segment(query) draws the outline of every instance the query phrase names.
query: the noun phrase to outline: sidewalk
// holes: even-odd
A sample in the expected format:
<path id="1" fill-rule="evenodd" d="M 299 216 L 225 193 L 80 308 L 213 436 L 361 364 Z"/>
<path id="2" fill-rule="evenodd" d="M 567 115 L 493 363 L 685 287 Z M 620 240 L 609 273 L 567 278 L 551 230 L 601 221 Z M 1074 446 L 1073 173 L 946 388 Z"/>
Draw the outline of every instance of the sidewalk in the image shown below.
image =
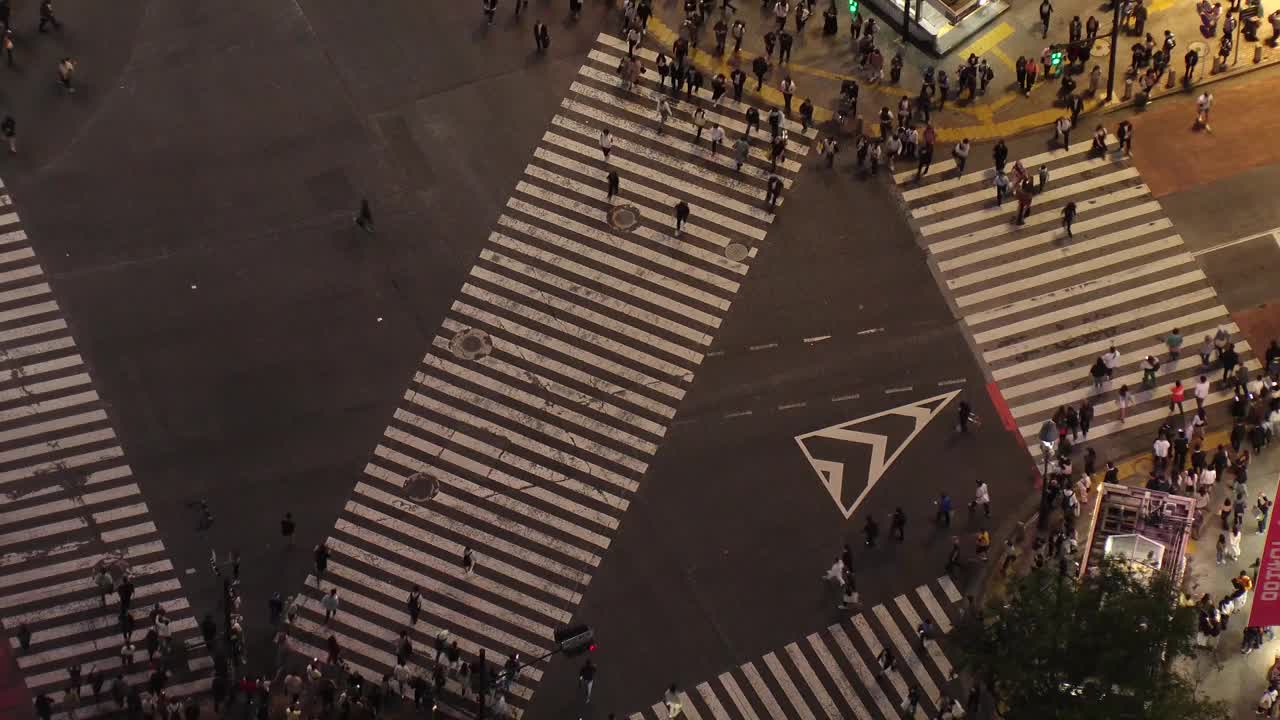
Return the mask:
<path id="1" fill-rule="evenodd" d="M 1100 109 L 1105 92 L 1111 25 L 1110 13 L 1082 0 L 1060 0 L 1055 3 L 1047 40 L 1043 38 L 1037 2 L 1018 3 L 973 40 L 940 59 L 910 45 L 903 45 L 896 23 L 901 19 L 878 17 L 877 44 L 885 58 L 885 80 L 879 85 L 868 84 L 856 61 L 857 54 L 849 33 L 849 13 L 840 6 L 838 33 L 822 35 L 822 3 L 817 4 L 804 32 L 796 34 L 793 16 L 786 29 L 796 37 L 790 62 L 777 65 L 778 51 L 760 97 L 772 104 L 783 104 L 778 85 L 788 73 L 796 81 L 798 98 L 812 97 L 818 122 L 832 119 L 842 80 L 853 79 L 861 86 L 857 111 L 869 128 L 882 106 L 894 111 L 903 95 L 913 100 L 920 92 L 924 70 L 930 65 L 951 75 L 951 96 L 944 109 L 931 114 L 940 141 L 995 139 L 1049 124 L 1067 111 L 1056 102 L 1059 81 L 1041 77 L 1028 96 L 1016 88 L 1015 65 L 1018 56 L 1039 58 L 1051 42 L 1066 43 L 1071 18 L 1078 14 L 1082 23 L 1092 14 L 1100 23 L 1099 37 L 1083 72 L 1075 76 L 1078 94 L 1085 95 L 1085 112 Z M 1280 61 L 1280 51 L 1264 42 L 1271 32 L 1265 18 L 1259 33 L 1260 42 L 1248 42 L 1240 35 L 1238 57 L 1234 50 L 1225 72 L 1212 74 L 1212 56 L 1218 53 L 1222 22 L 1215 38 L 1205 38 L 1199 30 L 1200 20 L 1191 1 L 1176 5 L 1172 0 L 1151 0 L 1150 14 L 1143 30 L 1154 37 L 1158 51 L 1165 29 L 1172 31 L 1177 41 L 1170 65 L 1181 79 L 1186 51 L 1194 46 L 1200 56 L 1190 91 L 1205 82 L 1233 76 Z M 716 55 L 712 28 L 719 17 L 718 10 L 704 23 L 693 59 L 708 78 L 740 66 L 750 75 L 751 60 L 765 52 L 763 33 L 775 27 L 770 11 L 747 1 L 726 22 L 741 19 L 747 26 L 741 52 L 732 54 L 732 37 L 726 55 Z M 972 54 L 987 60 L 996 74 L 985 95 L 957 101 L 956 70 Z M 668 54 L 683 20 L 683 4 L 671 3 L 655 6 L 648 37 Z M 1143 42 L 1143 35 L 1122 32 L 1116 63 L 1115 95 L 1108 109 L 1132 103 L 1124 96 L 1125 70 L 1131 66 L 1133 44 Z M 889 60 L 900 51 L 905 62 L 901 80 L 895 85 L 888 83 Z M 1167 89 L 1167 72 L 1152 91 L 1152 98 L 1185 91 L 1180 82 Z M 1099 94 L 1088 98 L 1089 71 L 1099 65 L 1102 75 Z M 1254 64 L 1255 47 L 1262 49 L 1261 63 Z"/>
<path id="2" fill-rule="evenodd" d="M 1220 477 L 1211 494 L 1198 537 L 1189 542 L 1182 589 L 1186 599 L 1193 602 L 1206 593 L 1216 601 L 1232 592 L 1231 579 L 1244 570 L 1255 576 L 1264 535 L 1258 534 L 1252 505 L 1260 492 L 1275 501 L 1280 479 L 1280 450 L 1274 445 L 1253 456 L 1249 465 L 1248 510 L 1245 517 L 1240 559 L 1220 565 L 1216 564 L 1216 540 L 1222 528 L 1218 509 L 1231 492 L 1234 474 L 1229 470 L 1225 480 Z M 1207 696 L 1227 703 L 1232 717 L 1252 717 L 1258 698 L 1266 688 L 1266 671 L 1280 654 L 1280 641 L 1267 640 L 1260 650 L 1244 655 L 1240 650 L 1243 633 L 1252 604 L 1251 592 L 1246 607 L 1231 616 L 1227 630 L 1219 636 L 1213 648 L 1202 650 L 1194 659 L 1190 670 Z M 1024 574 L 1033 563 L 1031 544 L 1037 533 L 1035 515 L 1013 531 L 1020 554 L 1011 569 L 1011 574 Z M 1142 453 L 1117 464 L 1120 484 L 1142 486 L 1150 474 L 1152 463 L 1150 453 Z M 986 605 L 1003 597 L 1005 576 L 995 571 L 1004 563 L 1005 549 L 1002 544 L 990 565 L 992 571 L 979 592 L 979 601 Z M 1089 517 L 1097 500 L 1101 476 L 1100 472 L 1095 476 L 1089 504 L 1081 508 L 1081 521 Z M 1211 450 L 1219 444 L 1229 445 L 1227 431 L 1219 431 L 1206 434 L 1204 447 Z M 1054 528 L 1059 510 L 1055 510 L 1047 527 Z M 1079 521 L 1081 546 L 1087 528 Z M 992 540 L 1003 543 L 1003 537 Z"/>

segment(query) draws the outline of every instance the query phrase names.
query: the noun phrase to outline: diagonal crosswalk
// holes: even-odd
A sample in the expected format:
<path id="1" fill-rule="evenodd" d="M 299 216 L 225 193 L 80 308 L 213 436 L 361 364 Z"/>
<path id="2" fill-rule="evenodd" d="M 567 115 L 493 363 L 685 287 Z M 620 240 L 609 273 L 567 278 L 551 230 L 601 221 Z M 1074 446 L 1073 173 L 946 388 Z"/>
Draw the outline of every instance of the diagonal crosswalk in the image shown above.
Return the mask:
<path id="1" fill-rule="evenodd" d="M 9 198 L 0 183 L 0 619 L 25 684 L 32 694 L 46 693 L 65 718 L 63 699 L 69 683 L 68 669 L 79 664 L 82 672 L 80 719 L 118 712 L 106 689 L 96 704 L 88 683 L 91 670 L 102 674 L 108 689 L 118 674 L 131 686 L 145 685 L 151 674 L 143 639 L 149 627 L 149 611 L 157 604 L 169 615 L 174 646 L 195 645 L 201 640 L 197 622 L 122 449 L 104 401 L 96 392 L 89 372 Z M 119 601 L 114 592 L 103 602 L 93 579 L 95 567 L 102 561 L 128 571 L 135 589 L 131 605 L 136 628 L 131 639 L 138 648 L 128 669 L 120 653 L 124 641 L 119 622 Z M 207 690 L 212 663 L 202 649 L 175 652 L 169 696 L 179 697 Z M 23 626 L 30 634 L 30 647 L 24 650 L 18 637 Z"/>
<path id="2" fill-rule="evenodd" d="M 897 173 L 895 179 L 909 215 L 924 240 L 941 281 L 989 369 L 1030 452 L 1039 458 L 1037 432 L 1059 407 L 1093 402 L 1095 412 L 1090 439 L 1140 429 L 1144 442 L 1153 426 L 1169 418 L 1169 391 L 1177 379 L 1185 386 L 1188 412 L 1195 412 L 1191 391 L 1202 374 L 1220 382 L 1222 369 L 1202 367 L 1198 351 L 1204 337 L 1224 329 L 1231 335 L 1242 363 L 1252 373 L 1260 368 L 1259 361 L 1136 168 L 1116 151 L 1113 137 L 1105 157 L 1092 152 L 1088 141 L 1021 159 L 1032 175 L 1043 165 L 1049 169 L 1049 185 L 1033 199 L 1031 213 L 1022 226 L 1012 224 L 1018 204 L 1012 198 L 997 206 L 991 167 L 957 176 L 953 159 L 935 163 L 926 178 L 917 182 L 914 170 Z M 1113 345 L 1122 354 L 1112 379 L 1096 391 L 1089 368 Z M 1149 354 L 1162 360 L 1155 386 L 1144 390 L 1140 365 Z M 1215 405 L 1231 398 L 1231 385 L 1215 382 L 1204 404 Z M 1176 328 L 1185 340 L 1179 359 L 1170 359 L 1164 339 Z M 1074 201 L 1077 212 L 1070 241 L 1061 225 L 1063 206 Z M 1127 384 L 1132 397 L 1123 419 L 1117 391 Z"/>
<path id="3" fill-rule="evenodd" d="M 553 649 L 553 629 L 569 623 L 734 298 L 742 286 L 775 215 L 764 201 L 771 170 L 769 129 L 754 132 L 742 171 L 737 170 L 731 145 L 745 131 L 745 106 L 729 100 L 713 107 L 709 91 L 673 102 L 674 116 L 658 134 L 656 53 L 636 50 L 649 70 L 634 87 L 623 88 L 616 70 L 628 47 L 623 40 L 600 34 L 546 131 L 412 380 L 327 542 L 329 560 L 322 577 L 310 576 L 292 638 L 298 651 L 324 658 L 332 636 L 349 668 L 370 679 L 394 671 L 400 632 L 408 628 L 414 648 L 410 671 L 429 674 L 438 638 L 457 642 L 463 661 L 499 669 L 513 651 L 528 661 Z M 786 121 L 790 141 L 776 171 L 787 192 L 816 132 Z M 506 699 L 514 715 L 526 708 L 543 672 L 536 665 L 521 671 Z M 691 121 L 696 106 L 727 131 L 726 143 L 714 155 Z M 417 625 L 408 627 L 407 596 L 415 584 L 423 590 L 423 607 Z M 328 622 L 318 598 L 336 587 L 341 610 Z M 691 215 L 682 235 L 674 234 L 674 205 L 683 199 Z M 611 169 L 620 176 L 619 196 L 608 198 L 606 176 Z M 607 163 L 598 144 L 603 127 L 613 135 Z M 476 561 L 473 573 L 461 561 L 469 549 Z M 450 677 L 447 688 L 460 695 L 459 678 Z"/>
<path id="4" fill-rule="evenodd" d="M 716 679 L 699 683 L 693 691 L 679 693 L 680 717 L 722 720 L 820 720 L 897 720 L 910 717 L 919 720 L 937 716 L 954 672 L 937 640 L 950 631 L 961 614 L 961 594 L 949 577 L 941 576 L 936 581 L 895 597 L 891 603 L 880 604 L 826 629 L 720 674 Z M 629 720 L 670 720 L 670 708 L 659 701 L 646 711 L 630 714 Z M 887 647 L 898 661 L 894 670 L 879 676 L 878 656 Z M 920 702 L 914 715 L 908 715 L 903 705 L 912 687 L 919 690 Z M 922 643 L 916 631 L 927 618 L 937 627 Z"/>

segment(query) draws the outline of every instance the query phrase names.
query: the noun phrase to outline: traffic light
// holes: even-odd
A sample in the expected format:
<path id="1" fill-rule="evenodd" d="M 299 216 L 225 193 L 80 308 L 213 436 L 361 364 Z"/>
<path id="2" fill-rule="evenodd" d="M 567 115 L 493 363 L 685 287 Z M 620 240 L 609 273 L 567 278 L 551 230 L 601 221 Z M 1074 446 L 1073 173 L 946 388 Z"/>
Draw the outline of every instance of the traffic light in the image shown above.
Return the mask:
<path id="1" fill-rule="evenodd" d="M 564 626 L 556 629 L 553 634 L 553 638 L 557 645 L 557 649 L 567 657 L 574 657 L 595 650 L 594 637 L 594 630 L 587 625 L 583 624 L 572 626 Z"/>
<path id="2" fill-rule="evenodd" d="M 1064 53 L 1059 49 L 1055 49 L 1051 51 L 1050 60 L 1051 67 L 1056 68 L 1062 64 L 1064 56 Z"/>
<path id="3" fill-rule="evenodd" d="M 851 15 L 857 14 L 859 9 L 859 0 L 849 0 L 848 10 Z"/>

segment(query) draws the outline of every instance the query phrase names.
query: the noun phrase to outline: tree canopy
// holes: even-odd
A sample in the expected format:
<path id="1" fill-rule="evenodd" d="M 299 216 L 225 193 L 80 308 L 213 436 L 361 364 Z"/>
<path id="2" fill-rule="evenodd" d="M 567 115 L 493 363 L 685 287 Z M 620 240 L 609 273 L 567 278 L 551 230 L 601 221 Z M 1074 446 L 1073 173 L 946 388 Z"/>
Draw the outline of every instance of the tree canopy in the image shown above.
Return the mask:
<path id="1" fill-rule="evenodd" d="M 1047 567 L 1010 581 L 1005 601 L 962 623 L 955 633 L 961 666 L 991 686 L 1008 720 L 1098 720 L 1224 720 L 1230 716 L 1225 707 L 1196 693 L 1196 683 L 1180 673 L 1178 659 L 1193 655 L 1197 620 L 1194 608 L 1181 606 L 1175 583 L 1164 573 L 1147 576 L 1133 573 L 1121 564 L 1105 561 L 1080 582 Z"/>

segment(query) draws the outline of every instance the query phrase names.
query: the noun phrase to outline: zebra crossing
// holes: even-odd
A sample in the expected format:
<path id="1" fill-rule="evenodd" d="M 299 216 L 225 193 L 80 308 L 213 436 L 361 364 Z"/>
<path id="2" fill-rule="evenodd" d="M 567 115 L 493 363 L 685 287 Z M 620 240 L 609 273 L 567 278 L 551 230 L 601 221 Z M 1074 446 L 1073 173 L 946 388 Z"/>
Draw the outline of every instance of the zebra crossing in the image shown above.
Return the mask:
<path id="1" fill-rule="evenodd" d="M 795 717 L 801 720 L 898 720 L 903 717 L 921 720 L 937 716 L 955 673 L 937 640 L 951 631 L 960 618 L 962 595 L 948 576 L 940 576 L 934 583 L 923 585 L 843 621 L 727 671 L 688 690 L 678 689 L 676 696 L 681 709 L 677 717 L 692 720 L 787 720 Z M 644 711 L 631 714 L 629 720 L 669 720 L 672 711 L 663 700 Z M 896 668 L 880 676 L 878 658 L 886 647 L 896 659 Z M 918 689 L 920 701 L 913 715 L 908 713 L 904 703 L 912 688 Z M 927 618 L 936 628 L 921 641 L 917 631 Z"/>
<path id="2" fill-rule="evenodd" d="M 83 719 L 116 711 L 104 688 L 103 703 L 95 704 L 87 684 L 91 670 L 103 674 L 108 686 L 120 674 L 132 686 L 146 683 L 151 673 L 142 639 L 148 629 L 148 611 L 158 603 L 170 618 L 175 647 L 200 638 L 196 620 L 128 464 L 102 398 L 96 393 L 91 376 L 4 187 L 0 182 L 0 617 L 11 651 L 31 693 L 46 693 L 60 709 L 73 664 L 82 668 L 84 686 L 78 716 Z M 136 619 L 134 669 L 124 671 L 118 600 L 114 592 L 102 603 L 92 576 L 100 562 L 128 572 L 135 587 L 131 613 Z M 178 653 L 190 673 L 179 672 L 167 691 L 177 698 L 209 688 L 211 660 L 202 650 Z M 18 635 L 23 626 L 30 632 L 30 647 L 23 651 Z"/>
<path id="3" fill-rule="evenodd" d="M 991 373 L 1030 452 L 1039 458 L 1038 430 L 1058 407 L 1092 401 L 1096 409 L 1090 439 L 1140 429 L 1144 441 L 1169 415 L 1169 391 L 1177 379 L 1186 387 L 1187 405 L 1194 407 L 1191 390 L 1202 373 L 1218 381 L 1222 371 L 1202 369 L 1198 352 L 1202 339 L 1223 328 L 1229 332 L 1246 369 L 1258 371 L 1259 361 L 1136 168 L 1118 153 L 1112 136 L 1106 156 L 1090 152 L 1090 142 L 1078 142 L 1068 150 L 1056 149 L 1020 159 L 1030 175 L 1047 165 L 1050 179 L 1045 190 L 1035 196 L 1024 226 L 1015 226 L 1016 199 L 997 207 L 991 167 L 956 175 L 953 159 L 936 163 L 922 181 L 916 182 L 914 170 L 896 173 L 895 180 L 908 213 L 922 236 L 938 275 Z M 1122 354 L 1112 380 L 1095 392 L 1089 368 L 1112 344 Z M 1143 358 L 1150 355 L 1161 359 L 1156 385 L 1148 391 L 1141 388 Z M 1185 339 L 1179 360 L 1170 361 L 1164 340 L 1175 327 Z M 1061 226 L 1061 209 L 1071 201 L 1078 207 L 1071 241 Z M 1204 403 L 1209 406 L 1231 399 L 1231 389 L 1216 383 Z M 1127 384 L 1132 397 L 1123 420 L 1117 390 Z"/>
<path id="4" fill-rule="evenodd" d="M 737 171 L 728 145 L 713 154 L 690 120 L 697 106 L 726 130 L 729 144 L 745 131 L 744 106 L 725 99 L 716 107 L 706 90 L 673 103 L 674 116 L 658 134 L 656 53 L 638 47 L 636 55 L 649 69 L 633 87 L 624 87 L 616 70 L 628 51 L 625 41 L 602 33 L 595 41 L 415 374 L 327 542 L 329 560 L 322 577 L 309 576 L 290 640 L 299 652 L 324 659 L 332 636 L 348 669 L 376 679 L 394 671 L 400 632 L 407 628 L 415 649 L 410 671 L 428 672 L 439 637 L 458 644 L 463 661 L 500 668 L 513 651 L 528 661 L 554 649 L 553 630 L 573 619 L 578 605 L 766 235 L 775 213 L 763 202 L 771 173 L 769 130 L 753 133 L 744 167 Z M 775 171 L 788 189 L 816 133 L 788 120 L 789 144 Z M 521 671 L 506 699 L 514 716 L 526 708 L 543 672 L 535 665 Z M 406 597 L 415 584 L 424 593 L 420 620 L 410 628 Z M 327 623 L 318 598 L 336 587 L 341 610 Z M 674 235 L 674 205 L 684 199 L 692 210 L 683 234 Z M 606 176 L 611 169 L 621 178 L 619 196 L 608 198 Z M 613 135 L 607 163 L 598 141 L 604 127 Z M 466 550 L 474 552 L 474 573 L 461 563 Z"/>

